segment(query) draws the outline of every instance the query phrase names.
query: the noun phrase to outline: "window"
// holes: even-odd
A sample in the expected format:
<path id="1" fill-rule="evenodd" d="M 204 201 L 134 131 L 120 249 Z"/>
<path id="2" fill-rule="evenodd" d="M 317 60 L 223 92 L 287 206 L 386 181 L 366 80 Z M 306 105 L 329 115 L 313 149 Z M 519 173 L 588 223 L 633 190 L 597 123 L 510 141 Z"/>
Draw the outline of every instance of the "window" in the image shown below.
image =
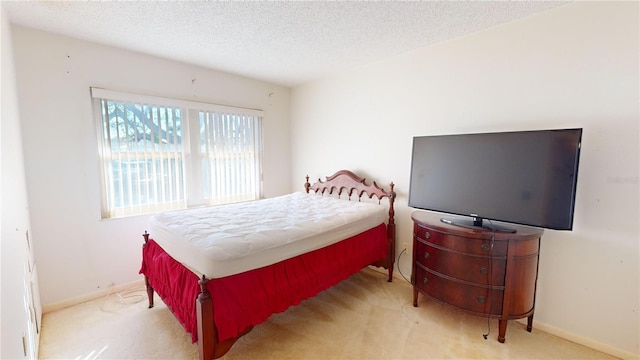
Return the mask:
<path id="1" fill-rule="evenodd" d="M 261 198 L 262 160 L 262 111 L 236 108 L 204 103 L 123 93 L 95 88 L 91 88 L 97 124 L 102 185 L 102 218 L 110 218 L 204 205 L 228 203 Z"/>

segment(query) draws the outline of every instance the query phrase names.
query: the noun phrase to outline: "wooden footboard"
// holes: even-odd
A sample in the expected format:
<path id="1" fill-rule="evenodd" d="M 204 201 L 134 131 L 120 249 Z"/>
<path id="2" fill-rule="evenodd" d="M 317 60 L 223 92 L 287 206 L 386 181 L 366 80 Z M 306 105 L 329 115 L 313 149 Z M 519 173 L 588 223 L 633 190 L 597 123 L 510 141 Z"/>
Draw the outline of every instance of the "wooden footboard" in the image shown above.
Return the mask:
<path id="1" fill-rule="evenodd" d="M 393 182 L 390 186 L 390 190 L 386 191 L 375 183 L 367 185 L 364 178 L 360 178 L 352 172 L 347 170 L 342 170 L 329 177 L 324 181 L 319 180 L 313 185 L 309 183 L 309 176 L 306 177 L 305 189 L 307 193 L 311 191 L 322 194 L 326 192 L 331 195 L 336 190 L 338 196 L 344 193 L 350 198 L 357 197 L 359 201 L 365 194 L 369 198 L 377 197 L 379 202 L 386 197 L 389 201 L 389 208 L 386 235 L 388 246 L 387 257 L 370 264 L 376 266 L 383 267 L 388 270 L 388 282 L 392 281 L 395 258 L 395 237 L 394 202 L 396 195 Z M 220 342 L 214 319 L 214 311 L 213 300 L 207 286 L 209 280 L 203 275 L 198 282 L 200 292 L 195 301 L 197 325 L 197 337 L 199 356 L 201 360 L 218 358 L 226 354 L 235 342 L 241 337 L 251 331 L 252 326 L 248 327 L 237 336 Z M 153 301 L 154 289 L 145 273 L 145 282 L 149 299 L 149 308 L 153 307 Z M 384 236 L 381 228 L 378 239 L 380 244 L 384 244 Z M 145 232 L 144 237 L 146 247 L 149 241 L 149 234 Z M 359 267 L 371 260 L 361 261 Z M 353 269 L 349 273 L 357 270 Z"/>

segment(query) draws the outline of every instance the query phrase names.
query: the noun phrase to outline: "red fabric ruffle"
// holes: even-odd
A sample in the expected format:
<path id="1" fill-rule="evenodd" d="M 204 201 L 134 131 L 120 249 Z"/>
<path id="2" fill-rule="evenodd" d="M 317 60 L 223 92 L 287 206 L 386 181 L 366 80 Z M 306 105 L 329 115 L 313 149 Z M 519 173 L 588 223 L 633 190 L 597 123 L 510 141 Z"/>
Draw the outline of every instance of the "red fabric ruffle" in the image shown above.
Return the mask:
<path id="1" fill-rule="evenodd" d="M 207 286 L 213 300 L 215 322 L 220 342 L 236 336 L 248 327 L 258 325 L 267 319 L 270 315 L 284 311 L 290 306 L 299 304 L 303 300 L 316 295 L 359 271 L 364 267 L 376 261 L 387 257 L 388 247 L 385 223 L 379 226 L 335 244 L 265 267 L 221 278 L 210 279 Z M 193 343 L 197 341 L 197 328 L 195 306 L 195 300 L 199 292 L 198 277 L 184 266 L 172 258 L 152 239 L 143 248 L 143 259 L 140 273 L 148 276 L 151 285 L 185 328 L 191 334 Z"/>

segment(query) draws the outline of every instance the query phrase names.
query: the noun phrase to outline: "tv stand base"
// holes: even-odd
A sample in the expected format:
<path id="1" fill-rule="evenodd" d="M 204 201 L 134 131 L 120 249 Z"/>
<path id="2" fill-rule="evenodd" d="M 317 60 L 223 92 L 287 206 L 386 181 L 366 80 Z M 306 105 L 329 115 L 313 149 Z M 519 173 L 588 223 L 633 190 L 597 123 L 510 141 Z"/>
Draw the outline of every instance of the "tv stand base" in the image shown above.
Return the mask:
<path id="1" fill-rule="evenodd" d="M 515 232 L 501 232 L 479 228 L 471 228 L 456 226 L 440 220 L 440 215 L 418 211 L 412 214 L 414 225 L 412 275 L 411 280 L 413 287 L 413 305 L 418 307 L 418 294 L 422 293 L 436 300 L 453 306 L 468 313 L 498 319 L 499 323 L 498 341 L 504 343 L 508 320 L 527 318 L 527 331 L 531 332 L 533 323 L 540 243 L 543 229 L 514 225 Z"/>

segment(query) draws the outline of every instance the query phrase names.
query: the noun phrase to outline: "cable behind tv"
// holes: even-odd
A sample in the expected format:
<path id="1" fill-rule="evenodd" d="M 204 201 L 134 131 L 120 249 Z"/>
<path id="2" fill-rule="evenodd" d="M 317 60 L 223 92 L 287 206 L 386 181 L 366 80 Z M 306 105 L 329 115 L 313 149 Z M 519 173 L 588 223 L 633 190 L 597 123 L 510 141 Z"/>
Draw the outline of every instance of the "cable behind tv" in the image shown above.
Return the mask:
<path id="1" fill-rule="evenodd" d="M 493 230 L 490 241 L 489 258 L 489 265 L 488 278 L 489 290 L 487 302 L 489 307 L 489 311 L 487 313 L 487 333 L 482 335 L 485 340 L 487 340 L 491 330 L 490 323 L 490 317 L 492 306 L 492 274 L 493 256 L 493 252 L 495 239 L 495 235 L 496 229 L 491 222 L 491 220 L 488 220 Z"/>

